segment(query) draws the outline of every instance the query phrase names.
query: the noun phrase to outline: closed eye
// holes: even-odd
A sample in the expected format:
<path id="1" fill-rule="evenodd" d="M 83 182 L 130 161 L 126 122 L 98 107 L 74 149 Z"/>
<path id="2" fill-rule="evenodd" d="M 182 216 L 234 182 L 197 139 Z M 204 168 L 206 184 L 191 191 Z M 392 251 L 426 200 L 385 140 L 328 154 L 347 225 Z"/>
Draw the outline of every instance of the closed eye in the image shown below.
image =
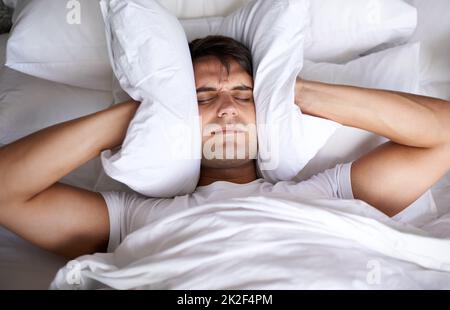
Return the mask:
<path id="1" fill-rule="evenodd" d="M 247 102 L 251 101 L 251 98 L 243 98 L 235 97 L 235 99 L 240 101 Z"/>
<path id="2" fill-rule="evenodd" d="M 234 97 L 234 99 L 241 101 L 247 102 L 252 100 L 252 98 L 250 97 Z"/>
<path id="3" fill-rule="evenodd" d="M 213 101 L 215 98 L 208 98 L 206 99 L 198 100 L 198 103 L 201 104 L 205 104 Z"/>
<path id="4" fill-rule="evenodd" d="M 243 86 L 241 87 L 237 87 L 233 89 L 233 98 L 241 102 L 248 102 L 252 101 L 253 97 L 253 92 L 249 89 L 243 87 Z"/>

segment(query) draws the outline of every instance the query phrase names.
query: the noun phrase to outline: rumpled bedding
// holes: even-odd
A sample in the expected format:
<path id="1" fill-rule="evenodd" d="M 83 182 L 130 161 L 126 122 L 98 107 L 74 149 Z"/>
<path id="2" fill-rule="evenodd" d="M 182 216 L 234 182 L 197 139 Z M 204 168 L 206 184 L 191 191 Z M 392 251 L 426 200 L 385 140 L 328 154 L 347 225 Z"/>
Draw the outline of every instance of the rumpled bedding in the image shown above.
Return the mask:
<path id="1" fill-rule="evenodd" d="M 114 253 L 83 256 L 62 268 L 51 285 L 52 289 L 383 289 L 450 289 L 450 229 L 441 229 L 450 226 L 450 214 L 428 225 L 429 231 L 394 221 L 366 203 L 358 200 L 331 200 L 297 201 L 289 198 L 273 196 L 226 200 L 193 208 L 165 218 L 153 221 L 143 228 L 129 235 Z M 432 234 L 439 231 L 439 237 Z"/>

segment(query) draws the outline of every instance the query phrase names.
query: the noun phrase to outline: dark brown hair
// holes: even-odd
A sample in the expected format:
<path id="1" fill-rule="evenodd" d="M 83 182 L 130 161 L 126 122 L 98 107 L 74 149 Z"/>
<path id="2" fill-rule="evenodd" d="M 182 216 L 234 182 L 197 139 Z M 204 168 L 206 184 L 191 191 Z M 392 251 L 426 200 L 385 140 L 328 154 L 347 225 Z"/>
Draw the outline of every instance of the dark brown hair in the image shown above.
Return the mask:
<path id="1" fill-rule="evenodd" d="M 216 57 L 224 65 L 229 75 L 230 67 L 230 59 L 234 60 L 251 76 L 253 76 L 253 69 L 251 52 L 245 45 L 229 37 L 221 36 L 215 35 L 217 36 L 210 36 L 192 41 L 189 45 L 192 61 L 193 63 L 201 57 L 210 56 Z"/>

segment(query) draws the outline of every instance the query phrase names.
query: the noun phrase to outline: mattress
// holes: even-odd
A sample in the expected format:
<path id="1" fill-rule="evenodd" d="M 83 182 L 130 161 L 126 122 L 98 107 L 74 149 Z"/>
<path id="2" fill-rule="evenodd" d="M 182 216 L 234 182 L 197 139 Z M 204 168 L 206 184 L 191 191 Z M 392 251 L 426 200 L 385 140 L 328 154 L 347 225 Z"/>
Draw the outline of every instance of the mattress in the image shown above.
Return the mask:
<path id="1" fill-rule="evenodd" d="M 422 52 L 423 61 L 427 66 L 423 73 L 424 78 L 422 82 L 421 93 L 450 100 L 450 56 L 450 21 L 444 14 L 450 10 L 450 2 L 446 0 L 437 0 L 439 6 L 433 7 L 428 0 L 410 0 L 408 1 L 419 8 L 419 27 L 410 42 L 421 41 L 423 53 Z M 0 289 L 47 289 L 58 270 L 66 263 L 65 259 L 37 248 L 4 228 L 0 227 Z M 440 215 L 450 213 L 450 175 L 447 175 L 431 189 Z M 74 178 L 71 184 L 86 188 L 86 183 L 95 184 L 98 176 L 94 174 L 90 180 Z M 4 62 L 4 53 L 7 36 L 0 36 L 0 59 Z M 185 8 L 186 17 L 199 17 L 194 14 L 192 8 Z M 210 7 L 207 16 L 219 15 Z M 439 25 L 435 24 L 435 20 L 439 20 Z"/>

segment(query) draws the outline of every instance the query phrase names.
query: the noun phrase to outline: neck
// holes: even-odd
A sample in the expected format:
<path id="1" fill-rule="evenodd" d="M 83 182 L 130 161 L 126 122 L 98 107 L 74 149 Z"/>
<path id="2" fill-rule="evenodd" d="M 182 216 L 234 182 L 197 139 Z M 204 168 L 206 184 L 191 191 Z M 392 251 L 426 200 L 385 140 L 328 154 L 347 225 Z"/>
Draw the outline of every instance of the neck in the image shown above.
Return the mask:
<path id="1" fill-rule="evenodd" d="M 249 183 L 257 179 L 256 162 L 252 160 L 240 166 L 229 168 L 215 168 L 202 166 L 199 181 L 197 186 L 206 186 L 218 181 L 225 181 L 240 184 L 244 184 Z"/>

